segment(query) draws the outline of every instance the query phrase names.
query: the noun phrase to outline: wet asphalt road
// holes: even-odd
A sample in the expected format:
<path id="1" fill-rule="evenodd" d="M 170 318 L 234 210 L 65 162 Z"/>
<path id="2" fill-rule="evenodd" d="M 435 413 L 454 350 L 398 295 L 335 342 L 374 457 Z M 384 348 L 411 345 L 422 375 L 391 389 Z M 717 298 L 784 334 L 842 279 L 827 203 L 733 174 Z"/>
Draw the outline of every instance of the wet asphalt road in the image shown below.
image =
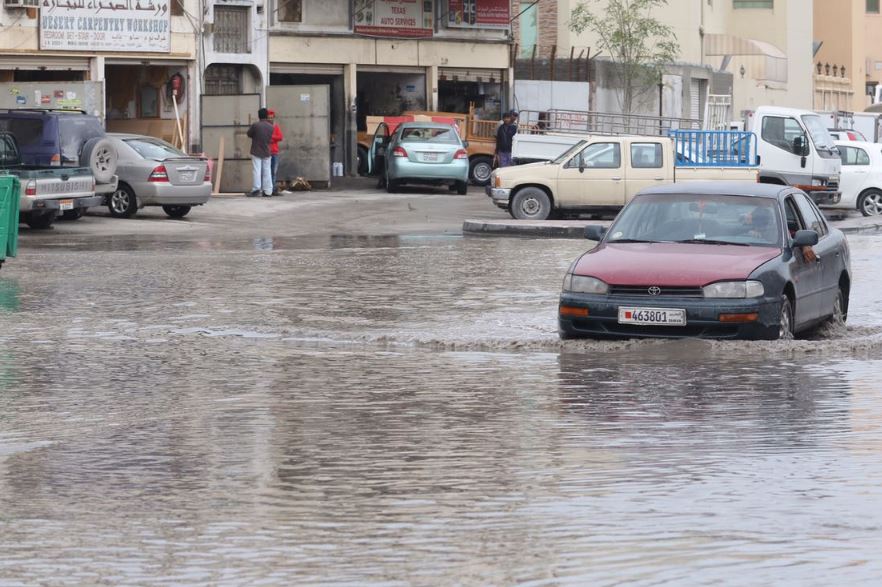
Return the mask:
<path id="1" fill-rule="evenodd" d="M 146 215 L 147 228 L 95 217 L 51 234 L 24 234 L 21 254 L 0 272 L 0 585 L 190 584 L 535 585 L 877 584 L 882 577 L 882 402 L 879 395 L 882 236 L 852 237 L 855 279 L 848 329 L 790 343 L 648 342 L 604 343 L 557 341 L 554 318 L 561 276 L 584 242 L 461 238 L 450 226 L 475 201 L 440 195 L 366 202 L 385 211 L 362 234 L 355 230 L 357 211 L 338 209 L 335 202 L 273 215 L 256 214 L 228 227 L 228 215 L 244 203 L 226 203 L 178 231 Z M 423 225 L 414 224 L 412 206 L 432 217 Z"/>

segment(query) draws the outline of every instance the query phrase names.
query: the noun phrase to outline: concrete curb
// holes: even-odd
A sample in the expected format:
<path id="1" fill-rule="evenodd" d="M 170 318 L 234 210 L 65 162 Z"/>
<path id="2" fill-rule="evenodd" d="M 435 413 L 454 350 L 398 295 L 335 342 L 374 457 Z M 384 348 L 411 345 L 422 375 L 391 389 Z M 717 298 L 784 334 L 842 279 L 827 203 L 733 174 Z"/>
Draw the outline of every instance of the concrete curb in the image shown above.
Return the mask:
<path id="1" fill-rule="evenodd" d="M 567 221 L 532 221 L 467 219 L 463 223 L 462 229 L 464 234 L 478 236 L 493 236 L 539 238 L 578 239 L 585 239 L 585 226 L 595 224 L 609 225 L 611 221 L 593 221 L 589 220 Z"/>
<path id="2" fill-rule="evenodd" d="M 462 230 L 465 235 L 484 236 L 538 238 L 575 239 L 584 239 L 585 226 L 595 224 L 608 226 L 612 222 L 607 220 L 541 221 L 497 220 L 466 219 L 463 223 Z M 864 233 L 882 231 L 882 218 L 866 219 L 853 219 L 841 221 L 830 221 L 830 225 L 847 234 Z"/>

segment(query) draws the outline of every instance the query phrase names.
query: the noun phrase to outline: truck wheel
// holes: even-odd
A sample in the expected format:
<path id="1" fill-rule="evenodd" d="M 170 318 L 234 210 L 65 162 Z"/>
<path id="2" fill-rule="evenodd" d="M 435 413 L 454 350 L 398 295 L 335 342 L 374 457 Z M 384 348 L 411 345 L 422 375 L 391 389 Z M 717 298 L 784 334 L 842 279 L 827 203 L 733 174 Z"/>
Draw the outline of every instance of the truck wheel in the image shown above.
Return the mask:
<path id="1" fill-rule="evenodd" d="M 55 219 L 54 213 L 50 213 L 46 214 L 29 214 L 25 220 L 26 224 L 33 229 L 49 229 L 52 225 Z"/>
<path id="2" fill-rule="evenodd" d="M 137 199 L 132 189 L 127 185 L 119 182 L 117 190 L 110 195 L 107 201 L 108 210 L 113 217 L 118 218 L 131 218 L 137 211 Z"/>
<path id="3" fill-rule="evenodd" d="M 63 212 L 61 218 L 64 220 L 69 220 L 71 221 L 80 219 L 85 213 L 87 209 L 85 208 L 77 208 L 72 210 L 67 210 Z"/>
<path id="4" fill-rule="evenodd" d="M 181 205 L 164 205 L 162 207 L 164 211 L 169 217 L 174 218 L 182 218 L 188 214 L 191 210 L 191 206 Z"/>
<path id="5" fill-rule="evenodd" d="M 492 165 L 492 160 L 490 157 L 482 156 L 476 156 L 471 159 L 470 164 L 470 172 L 469 176 L 472 182 L 476 185 L 488 185 L 490 181 L 490 176 L 493 170 Z"/>
<path id="6" fill-rule="evenodd" d="M 109 183 L 112 179 L 117 169 L 118 155 L 116 148 L 110 139 L 104 138 L 93 138 L 85 143 L 80 159 L 80 165 L 90 167 L 97 183 Z"/>
<path id="7" fill-rule="evenodd" d="M 517 192 L 512 199 L 511 206 L 511 213 L 515 219 L 536 220 L 545 220 L 551 215 L 552 209 L 551 200 L 547 193 L 540 188 L 528 187 Z"/>

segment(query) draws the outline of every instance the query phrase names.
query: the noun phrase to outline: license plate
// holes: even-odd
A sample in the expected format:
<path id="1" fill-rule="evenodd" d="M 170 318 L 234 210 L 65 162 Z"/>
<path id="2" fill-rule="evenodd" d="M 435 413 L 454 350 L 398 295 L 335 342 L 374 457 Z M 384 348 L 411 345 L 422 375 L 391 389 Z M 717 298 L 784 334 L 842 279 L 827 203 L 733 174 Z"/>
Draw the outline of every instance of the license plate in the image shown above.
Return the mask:
<path id="1" fill-rule="evenodd" d="M 439 154 L 437 153 L 423 153 L 423 161 L 426 162 L 437 162 L 439 159 Z"/>
<path id="2" fill-rule="evenodd" d="M 623 324 L 656 325 L 665 326 L 682 326 L 686 325 L 686 313 L 684 309 L 650 308 L 628 307 L 619 307 L 618 314 L 618 323 Z"/>
<path id="3" fill-rule="evenodd" d="M 182 172 L 180 175 L 182 181 L 185 182 L 191 182 L 195 180 L 195 172 Z"/>
<path id="4" fill-rule="evenodd" d="M 72 200 L 61 200 L 60 203 L 60 210 L 64 211 L 69 210 L 73 210 L 74 208 L 74 201 Z"/>

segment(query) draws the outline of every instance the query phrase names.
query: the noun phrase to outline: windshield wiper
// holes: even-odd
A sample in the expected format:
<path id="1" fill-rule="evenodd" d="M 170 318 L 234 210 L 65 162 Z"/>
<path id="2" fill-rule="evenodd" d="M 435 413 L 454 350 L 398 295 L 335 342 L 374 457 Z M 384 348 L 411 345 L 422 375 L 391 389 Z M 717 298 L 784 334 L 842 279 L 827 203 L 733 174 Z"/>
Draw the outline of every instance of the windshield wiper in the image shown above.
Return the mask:
<path id="1" fill-rule="evenodd" d="M 699 244 L 722 245 L 747 246 L 752 246 L 748 243 L 742 243 L 729 241 L 709 239 L 700 239 L 695 238 L 691 239 L 672 241 L 678 243 L 695 243 Z"/>
<path id="2" fill-rule="evenodd" d="M 661 241 L 649 240 L 638 239 L 626 238 L 620 239 L 610 240 L 607 242 L 611 244 L 626 243 L 657 243 Z"/>

